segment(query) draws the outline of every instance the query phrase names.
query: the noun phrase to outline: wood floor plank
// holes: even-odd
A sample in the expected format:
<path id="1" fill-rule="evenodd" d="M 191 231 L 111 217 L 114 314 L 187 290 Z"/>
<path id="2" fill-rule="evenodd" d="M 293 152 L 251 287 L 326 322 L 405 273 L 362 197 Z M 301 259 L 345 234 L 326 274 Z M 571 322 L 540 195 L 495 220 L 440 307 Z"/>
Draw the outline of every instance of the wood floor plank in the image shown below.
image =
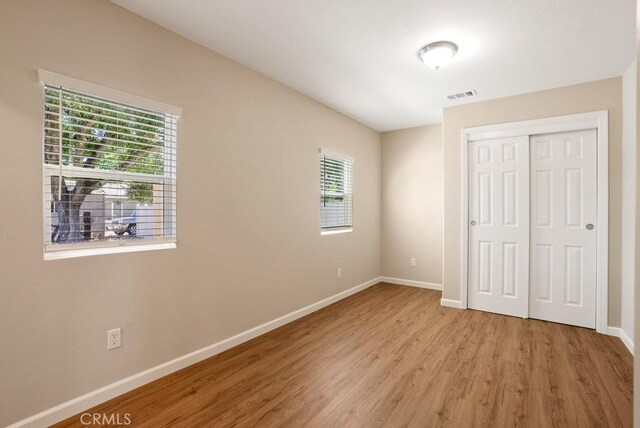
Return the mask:
<path id="1" fill-rule="evenodd" d="M 619 339 L 597 334 L 591 330 L 533 320 L 526 320 L 469 310 L 465 311 L 440 307 L 440 292 L 382 283 L 234 348 L 95 407 L 88 413 L 129 414 L 134 427 L 229 427 L 233 426 L 406 427 L 560 427 L 565 426 L 632 427 L 632 357 Z M 79 414 L 55 426 L 60 427 L 81 427 Z"/>

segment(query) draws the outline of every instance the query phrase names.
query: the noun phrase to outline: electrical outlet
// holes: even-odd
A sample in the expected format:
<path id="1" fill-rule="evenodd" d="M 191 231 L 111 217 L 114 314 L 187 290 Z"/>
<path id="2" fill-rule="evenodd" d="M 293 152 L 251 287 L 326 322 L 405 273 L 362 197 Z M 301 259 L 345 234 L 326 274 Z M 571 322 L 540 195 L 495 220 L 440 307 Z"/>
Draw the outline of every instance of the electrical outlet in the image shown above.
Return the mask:
<path id="1" fill-rule="evenodd" d="M 337 278 L 341 278 L 342 276 L 342 268 L 338 268 L 337 271 Z"/>
<path id="2" fill-rule="evenodd" d="M 108 344 L 107 349 L 109 350 L 120 347 L 121 345 L 121 330 L 122 329 L 118 328 L 117 329 L 109 330 L 108 333 Z"/>
<path id="3" fill-rule="evenodd" d="M 416 267 L 416 260 L 415 258 L 411 258 L 410 261 L 410 266 L 412 267 Z"/>

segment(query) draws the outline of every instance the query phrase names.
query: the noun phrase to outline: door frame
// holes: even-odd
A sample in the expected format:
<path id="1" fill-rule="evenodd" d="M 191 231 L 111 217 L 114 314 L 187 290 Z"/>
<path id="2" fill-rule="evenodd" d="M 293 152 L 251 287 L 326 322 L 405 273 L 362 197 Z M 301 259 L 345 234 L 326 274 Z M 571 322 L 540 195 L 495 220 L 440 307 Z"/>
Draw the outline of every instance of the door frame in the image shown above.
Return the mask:
<path id="1" fill-rule="evenodd" d="M 468 185 L 469 175 L 469 142 L 512 137 L 575 131 L 595 128 L 597 137 L 597 220 L 596 255 L 597 259 L 596 298 L 596 332 L 607 334 L 608 320 L 608 289 L 609 205 L 609 147 L 608 110 L 592 112 L 484 126 L 461 129 L 462 175 L 461 269 L 460 304 L 461 309 L 468 309 L 469 217 Z"/>

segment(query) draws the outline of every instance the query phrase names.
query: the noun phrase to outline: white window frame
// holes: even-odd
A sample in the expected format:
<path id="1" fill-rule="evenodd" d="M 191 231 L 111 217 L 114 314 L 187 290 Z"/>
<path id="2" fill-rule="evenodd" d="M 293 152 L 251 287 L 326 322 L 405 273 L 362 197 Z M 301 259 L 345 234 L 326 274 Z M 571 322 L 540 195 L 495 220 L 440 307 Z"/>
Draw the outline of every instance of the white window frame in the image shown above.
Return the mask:
<path id="1" fill-rule="evenodd" d="M 106 241 L 64 244 L 60 245 L 44 241 L 43 246 L 44 260 L 52 260 L 106 254 L 123 253 L 176 248 L 177 238 L 175 237 L 138 240 Z M 128 105 L 172 115 L 179 119 L 182 113 L 182 109 L 174 106 L 99 85 L 80 80 L 45 70 L 39 69 L 38 76 L 43 89 L 42 94 L 43 98 L 42 103 L 44 107 L 44 85 L 60 87 Z M 154 176 L 147 174 L 117 171 L 118 179 L 142 181 L 148 183 L 169 184 L 174 190 L 176 185 L 176 177 L 175 172 L 169 176 Z M 51 223 L 50 214 L 52 199 L 50 194 L 43 192 L 43 237 L 51 235 Z M 104 172 L 89 169 L 70 166 L 64 166 L 64 171 L 68 173 L 76 172 L 83 177 L 92 178 L 104 178 Z M 43 177 L 43 183 L 49 183 L 52 176 L 60 173 L 60 167 L 56 165 L 45 164 L 44 149 L 42 153 Z M 43 126 L 43 137 L 41 141 L 44 141 L 44 123 Z"/>
<path id="2" fill-rule="evenodd" d="M 348 227 L 324 228 L 322 226 L 322 220 L 321 209 L 320 212 L 320 236 L 337 235 L 353 232 L 355 220 L 354 204 L 355 186 L 355 159 L 354 157 L 332 152 L 327 152 L 320 149 L 318 151 L 319 156 L 327 156 L 342 159 L 351 162 L 352 166 L 351 189 L 351 197 L 352 225 Z M 320 194 L 320 199 L 322 196 L 320 184 L 318 187 Z"/>

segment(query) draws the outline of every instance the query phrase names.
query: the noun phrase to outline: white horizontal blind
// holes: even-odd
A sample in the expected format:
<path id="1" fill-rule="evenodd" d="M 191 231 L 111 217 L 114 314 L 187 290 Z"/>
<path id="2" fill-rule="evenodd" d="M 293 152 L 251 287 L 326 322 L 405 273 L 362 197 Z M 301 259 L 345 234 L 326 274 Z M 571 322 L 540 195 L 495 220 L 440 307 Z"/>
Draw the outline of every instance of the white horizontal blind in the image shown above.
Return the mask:
<path id="1" fill-rule="evenodd" d="M 353 161 L 348 159 L 329 155 L 321 153 L 320 158 L 321 197 L 320 201 L 321 209 L 321 226 L 322 230 L 331 230 L 349 228 L 353 227 Z"/>
<path id="2" fill-rule="evenodd" d="M 172 115 L 101 98 L 45 83 L 44 90 L 44 231 L 45 251 L 66 250 L 77 248 L 111 246 L 176 241 L 176 153 L 177 117 Z"/>

